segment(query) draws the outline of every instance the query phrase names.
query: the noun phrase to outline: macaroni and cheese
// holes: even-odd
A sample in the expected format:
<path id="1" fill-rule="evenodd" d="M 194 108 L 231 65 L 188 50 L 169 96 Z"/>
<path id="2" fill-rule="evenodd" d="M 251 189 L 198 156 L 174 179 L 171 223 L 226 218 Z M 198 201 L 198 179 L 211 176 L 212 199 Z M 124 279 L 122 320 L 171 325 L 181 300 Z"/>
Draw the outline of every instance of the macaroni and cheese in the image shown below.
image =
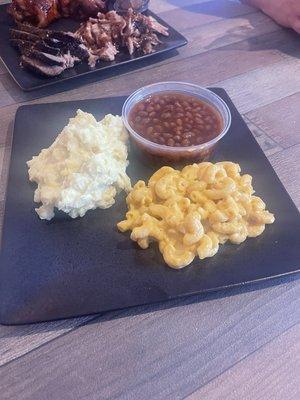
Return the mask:
<path id="1" fill-rule="evenodd" d="M 262 199 L 254 195 L 251 176 L 247 174 L 241 175 L 240 165 L 227 161 L 215 163 L 206 162 L 185 166 L 181 172 L 165 165 L 153 174 L 147 185 L 144 181 L 138 181 L 127 197 L 128 210 L 125 220 L 118 223 L 118 229 L 123 232 L 131 230 L 131 239 L 137 242 L 141 248 L 146 249 L 153 240 L 158 242 L 160 251 L 165 261 L 170 267 L 178 269 L 186 266 L 192 262 L 197 254 L 200 259 L 213 256 L 218 252 L 219 246 L 229 240 L 232 244 L 240 244 L 248 237 L 255 237 L 263 233 L 266 224 L 274 223 L 274 215 L 265 209 L 266 206 Z"/>

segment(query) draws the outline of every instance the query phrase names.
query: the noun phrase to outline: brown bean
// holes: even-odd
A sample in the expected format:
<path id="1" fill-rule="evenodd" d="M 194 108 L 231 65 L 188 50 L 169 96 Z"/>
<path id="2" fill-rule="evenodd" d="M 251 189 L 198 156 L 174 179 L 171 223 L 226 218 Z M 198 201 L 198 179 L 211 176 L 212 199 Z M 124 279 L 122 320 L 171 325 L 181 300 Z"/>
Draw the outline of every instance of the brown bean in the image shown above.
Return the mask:
<path id="1" fill-rule="evenodd" d="M 169 146 L 174 146 L 175 144 L 175 143 L 174 139 L 170 138 L 170 140 L 169 138 L 166 144 Z"/>
<path id="2" fill-rule="evenodd" d="M 140 123 L 135 123 L 133 127 L 135 130 L 138 130 L 142 127 Z"/>
<path id="3" fill-rule="evenodd" d="M 136 109 L 138 111 L 144 111 L 145 109 L 145 105 L 142 101 L 141 103 L 137 104 Z"/>
<path id="4" fill-rule="evenodd" d="M 151 127 L 148 127 L 146 131 L 148 135 L 151 135 L 154 131 L 154 127 L 150 126 Z"/>
<path id="5" fill-rule="evenodd" d="M 197 144 L 199 144 L 203 143 L 203 141 L 202 137 L 196 137 L 194 142 Z"/>
<path id="6" fill-rule="evenodd" d="M 176 146 L 186 146 L 197 143 L 202 143 L 214 137 L 222 128 L 222 122 L 216 110 L 208 104 L 202 102 L 201 100 L 189 95 L 168 92 L 168 93 L 150 96 L 136 105 L 131 112 L 130 118 L 130 122 L 135 130 L 151 140 L 161 144 L 169 142 L 171 146 L 173 141 Z"/>
<path id="7" fill-rule="evenodd" d="M 195 121 L 197 124 L 202 124 L 203 122 L 203 120 L 201 118 L 197 117 L 196 116 Z"/>
<path id="8" fill-rule="evenodd" d="M 185 146 L 189 146 L 190 145 L 190 141 L 188 139 L 184 139 L 182 142 L 182 145 Z"/>
<path id="9" fill-rule="evenodd" d="M 192 137 L 192 133 L 190 132 L 184 132 L 182 136 L 184 139 L 187 139 Z"/>
<path id="10" fill-rule="evenodd" d="M 139 111 L 138 115 L 142 117 L 145 117 L 149 114 L 145 111 Z"/>
<path id="11" fill-rule="evenodd" d="M 204 129 L 204 127 L 202 126 L 198 126 L 195 128 L 194 126 L 194 130 L 195 129 L 197 133 L 196 132 L 196 136 L 200 136 L 203 135 Z"/>

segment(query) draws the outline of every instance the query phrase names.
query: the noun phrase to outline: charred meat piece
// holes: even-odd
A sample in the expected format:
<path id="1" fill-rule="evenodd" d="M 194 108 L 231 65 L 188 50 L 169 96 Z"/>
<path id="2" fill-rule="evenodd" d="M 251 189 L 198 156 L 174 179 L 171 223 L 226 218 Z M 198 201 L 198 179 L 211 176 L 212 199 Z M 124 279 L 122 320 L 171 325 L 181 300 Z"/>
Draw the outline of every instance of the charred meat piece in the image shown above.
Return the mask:
<path id="1" fill-rule="evenodd" d="M 49 30 L 39 28 L 29 23 L 25 22 L 16 22 L 17 28 L 22 31 L 27 32 L 32 34 L 37 35 L 40 37 L 44 36 L 44 37 L 48 35 L 51 31 Z"/>
<path id="2" fill-rule="evenodd" d="M 33 43 L 41 40 L 42 39 L 38 36 L 34 34 L 24 31 L 16 29 L 11 29 L 10 32 L 10 37 L 13 39 L 18 39 L 32 42 Z"/>
<path id="3" fill-rule="evenodd" d="M 60 51 L 60 53 L 68 53 L 68 52 L 73 56 L 78 58 L 81 60 L 86 60 L 88 59 L 90 54 L 88 50 L 84 44 L 83 43 L 77 44 L 72 41 L 68 40 L 67 36 L 66 38 L 62 40 L 57 39 L 51 35 L 43 41 L 48 46 L 55 49 Z"/>
<path id="4" fill-rule="evenodd" d="M 62 73 L 65 69 L 73 67 L 79 61 L 88 59 L 89 55 L 89 51 L 85 46 L 80 39 L 70 32 L 50 31 L 44 30 L 25 24 L 18 23 L 18 29 L 10 29 L 11 38 L 10 43 L 21 52 L 21 65 L 30 70 L 41 75 L 53 77 Z"/>
<path id="5" fill-rule="evenodd" d="M 39 41 L 41 42 L 36 42 L 33 47 L 34 49 L 51 55 L 58 56 L 61 54 L 61 51 L 55 47 L 49 46 L 43 41 Z"/>
<path id="6" fill-rule="evenodd" d="M 27 51 L 27 50 L 32 48 L 33 47 L 33 43 L 30 41 L 19 39 L 10 39 L 10 44 L 15 48 L 20 51 L 21 54 L 25 54 L 23 53 Z"/>
<path id="7" fill-rule="evenodd" d="M 48 77 L 54 77 L 59 75 L 65 70 L 65 66 L 50 66 L 36 59 L 23 55 L 21 58 L 21 65 L 26 68 L 40 75 Z"/>
<path id="8" fill-rule="evenodd" d="M 66 60 L 64 55 L 55 56 L 50 54 L 38 51 L 34 49 L 31 49 L 27 51 L 25 55 L 30 58 L 38 60 L 50 66 L 58 66 L 65 67 L 66 65 Z M 73 63 L 72 67 L 75 64 Z"/>
<path id="9" fill-rule="evenodd" d="M 83 43 L 82 42 L 82 41 L 76 37 L 73 33 L 69 32 L 57 31 L 52 31 L 48 36 L 48 38 L 51 38 L 56 40 L 59 41 L 68 43 L 71 46 L 77 46 Z"/>
<path id="10" fill-rule="evenodd" d="M 8 7 L 8 11 L 12 16 L 16 22 L 21 22 L 26 21 L 36 26 L 43 28 L 47 26 L 53 21 L 63 17 L 86 18 L 92 16 L 96 16 L 98 12 L 106 10 L 106 1 L 102 0 L 12 0 L 12 4 Z"/>
<path id="11" fill-rule="evenodd" d="M 45 27 L 55 20 L 60 17 L 59 8 L 59 0 L 13 0 L 10 6 L 8 7 L 8 11 L 16 21 L 26 21 L 38 26 L 39 27 Z"/>
<path id="12" fill-rule="evenodd" d="M 168 29 L 156 21 L 153 17 L 149 17 L 142 14 L 133 12 L 133 10 L 129 10 L 126 16 L 124 17 L 126 21 L 126 27 L 123 33 L 123 44 L 127 47 L 130 54 L 133 54 L 134 51 L 139 51 L 143 54 L 148 54 L 153 52 L 155 47 L 160 43 L 157 33 L 165 36 L 169 36 Z"/>
<path id="13" fill-rule="evenodd" d="M 60 0 L 60 5 L 61 15 L 65 17 L 73 17 L 79 19 L 87 18 L 89 17 L 96 16 L 98 12 L 102 12 L 106 10 L 106 1 L 102 0 Z"/>
<path id="14" fill-rule="evenodd" d="M 46 45 L 43 41 L 32 43 L 32 42 L 19 39 L 10 39 L 10 42 L 12 46 L 19 50 L 22 55 L 30 49 L 35 50 L 46 53 L 52 55 L 57 56 L 61 55 L 61 51 L 59 49 Z"/>

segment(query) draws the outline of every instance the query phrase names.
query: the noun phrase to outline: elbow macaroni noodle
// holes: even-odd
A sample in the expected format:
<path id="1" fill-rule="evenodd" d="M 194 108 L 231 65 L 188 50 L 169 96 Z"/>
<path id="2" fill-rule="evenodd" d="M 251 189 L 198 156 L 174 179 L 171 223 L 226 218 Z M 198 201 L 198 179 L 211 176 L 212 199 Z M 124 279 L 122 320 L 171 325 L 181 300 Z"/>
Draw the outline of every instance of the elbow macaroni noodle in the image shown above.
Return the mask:
<path id="1" fill-rule="evenodd" d="M 249 174 L 240 175 L 241 170 L 238 164 L 226 161 L 215 163 L 205 162 L 186 166 L 181 171 L 165 166 L 156 171 L 149 180 L 148 185 L 143 181 L 138 181 L 127 197 L 128 210 L 125 220 L 118 223 L 118 227 L 121 232 L 131 230 L 131 239 L 137 242 L 141 248 L 146 249 L 151 241 L 157 241 L 161 252 L 165 261 L 170 267 L 178 269 L 186 266 L 192 262 L 197 254 L 202 259 L 213 256 L 218 252 L 219 246 L 229 240 L 232 244 L 240 244 L 248 237 L 255 237 L 261 234 L 265 228 L 265 224 L 273 224 L 274 216 L 265 209 L 266 205 L 261 198 L 253 195 L 252 178 Z"/>

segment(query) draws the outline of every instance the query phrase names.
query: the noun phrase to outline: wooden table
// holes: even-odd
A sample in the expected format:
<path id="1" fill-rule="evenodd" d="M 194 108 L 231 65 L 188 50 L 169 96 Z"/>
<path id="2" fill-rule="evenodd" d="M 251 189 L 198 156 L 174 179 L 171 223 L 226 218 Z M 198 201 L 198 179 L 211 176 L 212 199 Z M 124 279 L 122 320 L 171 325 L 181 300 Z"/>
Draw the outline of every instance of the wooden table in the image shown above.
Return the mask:
<path id="1" fill-rule="evenodd" d="M 296 275 L 264 283 L 204 296 L 198 296 L 153 307 L 145 307 L 55 322 L 15 327 L 0 326 L 0 399 L 60 400 L 95 399 L 239 399 L 290 400 L 300 398 L 300 283 Z M 10 150 L 12 125 L 16 109 L 23 104 L 93 98 L 126 94 L 145 84 L 165 80 L 184 80 L 203 85 L 223 86 L 230 94 L 296 204 L 300 207 L 300 167 L 300 36 L 281 28 L 263 14 L 236 1 L 222 0 L 152 0 L 151 8 L 188 38 L 189 44 L 174 56 L 154 64 L 141 63 L 137 70 L 125 68 L 120 76 L 106 75 L 68 85 L 68 90 L 60 93 L 61 88 L 28 93 L 19 90 L 0 63 L 0 159 L 1 171 L 0 196 L 2 218 Z"/>

